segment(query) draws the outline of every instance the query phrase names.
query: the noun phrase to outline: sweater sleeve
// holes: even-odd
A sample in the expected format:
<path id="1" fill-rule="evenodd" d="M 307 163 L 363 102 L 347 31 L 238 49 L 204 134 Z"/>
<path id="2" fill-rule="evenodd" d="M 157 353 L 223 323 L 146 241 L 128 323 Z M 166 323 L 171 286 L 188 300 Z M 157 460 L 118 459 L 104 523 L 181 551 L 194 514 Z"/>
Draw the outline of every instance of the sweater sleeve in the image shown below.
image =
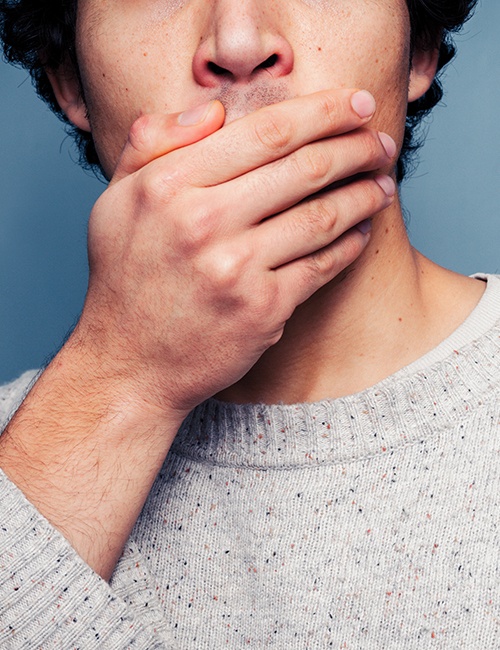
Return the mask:
<path id="1" fill-rule="evenodd" d="M 144 650 L 171 649 L 166 624 L 155 595 L 154 582 L 141 561 L 140 553 L 131 540 L 128 544 L 109 584 L 94 572 L 80 557 L 69 543 L 34 507 L 17 487 L 0 470 L 0 647 L 13 650 L 40 648 L 123 650 L 127 648 Z M 18 395 L 25 393 L 19 387 L 27 381 L 17 383 L 15 392 L 11 387 L 0 388 L 0 404 L 9 406 L 0 416 L 5 423 Z"/>

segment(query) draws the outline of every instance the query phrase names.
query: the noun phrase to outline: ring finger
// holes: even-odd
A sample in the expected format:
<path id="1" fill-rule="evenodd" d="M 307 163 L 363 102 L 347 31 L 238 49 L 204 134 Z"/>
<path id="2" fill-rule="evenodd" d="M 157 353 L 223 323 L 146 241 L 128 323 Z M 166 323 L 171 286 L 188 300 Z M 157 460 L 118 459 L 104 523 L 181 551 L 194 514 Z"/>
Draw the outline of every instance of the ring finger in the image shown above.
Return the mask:
<path id="1" fill-rule="evenodd" d="M 352 227 L 386 208 L 392 203 L 395 191 L 395 184 L 389 176 L 379 175 L 372 178 L 359 179 L 337 188 L 308 199 L 255 227 L 252 248 L 267 268 L 274 269 L 295 260 L 311 254 L 327 246 Z"/>

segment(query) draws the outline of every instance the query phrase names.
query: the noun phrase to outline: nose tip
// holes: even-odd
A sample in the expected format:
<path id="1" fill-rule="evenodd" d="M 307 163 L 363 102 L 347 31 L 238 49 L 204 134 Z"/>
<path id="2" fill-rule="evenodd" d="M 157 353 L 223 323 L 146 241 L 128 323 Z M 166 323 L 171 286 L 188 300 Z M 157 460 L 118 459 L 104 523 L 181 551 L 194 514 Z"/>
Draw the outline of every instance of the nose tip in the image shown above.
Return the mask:
<path id="1" fill-rule="evenodd" d="M 292 71 L 294 58 L 292 47 L 286 39 L 269 28 L 263 29 L 247 16 L 247 20 L 234 24 L 218 24 L 207 38 L 200 43 L 193 60 L 193 72 L 195 79 L 200 85 L 208 87 L 217 87 L 223 82 L 249 81 L 265 75 L 276 78 L 285 76 Z"/>

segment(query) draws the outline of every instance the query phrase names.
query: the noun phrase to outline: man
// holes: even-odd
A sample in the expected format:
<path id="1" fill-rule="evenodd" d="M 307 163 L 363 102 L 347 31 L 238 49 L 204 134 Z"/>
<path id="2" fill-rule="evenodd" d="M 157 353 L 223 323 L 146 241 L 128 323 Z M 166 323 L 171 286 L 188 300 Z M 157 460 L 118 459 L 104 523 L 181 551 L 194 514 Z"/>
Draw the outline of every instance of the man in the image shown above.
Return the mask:
<path id="1" fill-rule="evenodd" d="M 90 282 L 83 313 L 72 335 L 36 383 L 0 438 L 2 482 L 2 640 L 11 647 L 207 648 L 275 645 L 279 648 L 498 647 L 498 383 L 500 288 L 497 277 L 464 278 L 433 265 L 409 246 L 393 181 L 403 174 L 402 144 L 411 149 L 410 126 L 436 101 L 435 73 L 449 58 L 448 32 L 464 22 L 474 3 L 377 1 L 234 0 L 147 2 L 80 0 L 73 9 L 60 3 L 3 2 L 7 53 L 31 61 L 44 93 L 73 124 L 90 163 L 98 162 L 111 183 L 92 211 L 89 227 Z M 19 402 L 27 381 L 4 388 L 5 403 Z"/>

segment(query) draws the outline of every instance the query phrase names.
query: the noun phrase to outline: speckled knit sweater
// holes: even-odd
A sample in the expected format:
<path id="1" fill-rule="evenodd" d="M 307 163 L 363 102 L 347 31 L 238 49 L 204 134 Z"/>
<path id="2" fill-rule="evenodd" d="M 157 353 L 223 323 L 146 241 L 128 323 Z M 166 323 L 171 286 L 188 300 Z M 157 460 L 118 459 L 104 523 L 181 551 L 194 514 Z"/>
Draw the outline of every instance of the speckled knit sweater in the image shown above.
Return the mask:
<path id="1" fill-rule="evenodd" d="M 426 648 L 481 650 L 500 649 L 500 278 L 488 276 L 488 287 L 478 307 L 457 331 L 429 354 L 368 390 L 346 398 L 292 406 L 232 405 L 210 400 L 196 409 L 184 424 L 156 482 L 109 586 L 91 571 L 66 542 L 2 474 L 1 478 L 0 523 L 0 648 L 206 649 L 271 647 L 286 650 L 310 648 L 388 649 L 407 650 Z M 26 375 L 0 392 L 4 421 L 21 397 L 32 375 Z"/>

